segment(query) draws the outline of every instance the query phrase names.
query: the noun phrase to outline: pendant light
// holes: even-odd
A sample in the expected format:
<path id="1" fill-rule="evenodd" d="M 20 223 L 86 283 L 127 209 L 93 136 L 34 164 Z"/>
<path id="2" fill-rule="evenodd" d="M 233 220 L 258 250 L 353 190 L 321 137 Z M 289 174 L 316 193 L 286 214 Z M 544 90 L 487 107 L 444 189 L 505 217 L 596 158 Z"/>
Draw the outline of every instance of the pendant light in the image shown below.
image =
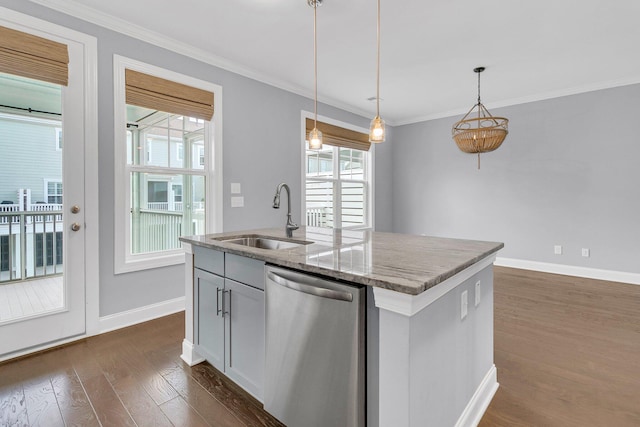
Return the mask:
<path id="1" fill-rule="evenodd" d="M 377 45 L 376 86 L 376 115 L 372 121 L 371 120 L 369 135 L 369 141 L 373 143 L 379 143 L 384 142 L 386 137 L 385 132 L 385 122 L 380 116 L 379 106 L 380 102 L 380 0 L 377 0 Z"/>
<path id="2" fill-rule="evenodd" d="M 452 136 L 460 150 L 467 153 L 477 153 L 478 157 L 478 169 L 480 169 L 480 153 L 493 151 L 501 145 L 508 133 L 508 119 L 503 117 L 493 117 L 481 102 L 480 93 L 480 75 L 485 69 L 485 67 L 478 67 L 473 70 L 478 76 L 478 95 L 477 102 L 462 119 L 454 124 L 452 130 Z M 469 117 L 475 109 L 477 109 L 477 115 Z"/>
<path id="3" fill-rule="evenodd" d="M 309 149 L 316 150 L 322 149 L 322 132 L 317 129 L 317 56 L 317 8 L 322 5 L 322 0 L 307 0 L 308 5 L 314 9 L 314 23 L 313 27 L 314 37 L 314 128 L 309 133 L 308 139 L 309 143 Z"/>

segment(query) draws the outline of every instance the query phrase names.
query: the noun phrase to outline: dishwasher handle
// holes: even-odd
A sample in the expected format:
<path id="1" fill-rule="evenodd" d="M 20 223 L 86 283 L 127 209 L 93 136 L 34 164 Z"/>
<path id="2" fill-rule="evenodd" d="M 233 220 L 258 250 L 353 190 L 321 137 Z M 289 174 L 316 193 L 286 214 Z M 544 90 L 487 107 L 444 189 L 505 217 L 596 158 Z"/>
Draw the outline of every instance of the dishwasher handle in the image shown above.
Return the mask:
<path id="1" fill-rule="evenodd" d="M 276 274 L 273 272 L 268 272 L 267 277 L 274 282 L 282 286 L 301 292 L 316 296 L 332 299 L 353 302 L 353 295 L 349 292 L 333 290 L 319 287 L 309 284 L 302 283 L 298 281 L 293 281 Z"/>

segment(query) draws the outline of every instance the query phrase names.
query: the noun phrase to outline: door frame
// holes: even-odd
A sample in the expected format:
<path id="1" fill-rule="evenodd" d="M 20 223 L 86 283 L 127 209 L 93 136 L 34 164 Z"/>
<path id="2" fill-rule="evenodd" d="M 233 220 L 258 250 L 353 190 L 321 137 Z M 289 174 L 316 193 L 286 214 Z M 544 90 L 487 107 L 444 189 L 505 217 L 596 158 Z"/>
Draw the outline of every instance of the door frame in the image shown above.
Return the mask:
<path id="1" fill-rule="evenodd" d="M 84 266 L 85 310 L 85 334 L 44 344 L 4 355 L 1 360 L 5 360 L 83 338 L 100 332 L 99 316 L 99 238 L 98 158 L 97 77 L 97 39 L 93 36 L 86 34 L 0 6 L 0 25 L 20 31 L 51 39 L 74 44 L 77 48 L 82 49 L 84 62 L 82 69 L 84 81 L 83 94 L 84 122 L 75 124 L 81 129 L 84 140 L 84 206 L 83 206 L 85 222 L 82 226 L 84 230 L 85 261 Z"/>

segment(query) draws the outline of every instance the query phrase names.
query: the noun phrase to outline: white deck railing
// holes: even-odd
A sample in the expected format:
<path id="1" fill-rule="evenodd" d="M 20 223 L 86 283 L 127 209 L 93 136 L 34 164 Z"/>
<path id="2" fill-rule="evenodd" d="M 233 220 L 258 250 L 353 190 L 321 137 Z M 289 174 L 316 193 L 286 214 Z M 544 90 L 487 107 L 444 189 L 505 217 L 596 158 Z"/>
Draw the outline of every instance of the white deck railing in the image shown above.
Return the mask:
<path id="1" fill-rule="evenodd" d="M 17 224 L 20 220 L 20 217 L 15 215 L 2 215 L 6 213 L 16 213 L 25 212 L 20 210 L 20 204 L 0 204 L 0 224 L 6 224 L 10 221 Z M 61 223 L 62 219 L 62 204 L 31 204 L 27 206 L 27 212 L 54 212 L 58 213 L 55 220 Z M 44 219 L 40 216 L 29 215 L 26 217 L 29 224 L 33 221 L 40 222 L 45 221 L 49 222 L 54 220 L 50 215 L 46 215 L 47 219 Z"/>
<path id="2" fill-rule="evenodd" d="M 147 202 L 147 210 L 160 211 L 179 212 L 183 212 L 183 202 L 174 202 L 172 205 L 168 202 Z M 192 202 L 192 209 L 196 210 L 197 209 L 204 209 L 205 202 Z"/>
<path id="3" fill-rule="evenodd" d="M 44 208 L 40 210 L 30 211 L 12 211 L 7 207 L 13 205 L 0 205 L 3 209 L 0 213 L 0 283 L 17 281 L 40 277 L 50 276 L 62 274 L 62 238 L 58 238 L 63 233 L 62 211 Z M 48 212 L 47 216 L 41 213 Z"/>

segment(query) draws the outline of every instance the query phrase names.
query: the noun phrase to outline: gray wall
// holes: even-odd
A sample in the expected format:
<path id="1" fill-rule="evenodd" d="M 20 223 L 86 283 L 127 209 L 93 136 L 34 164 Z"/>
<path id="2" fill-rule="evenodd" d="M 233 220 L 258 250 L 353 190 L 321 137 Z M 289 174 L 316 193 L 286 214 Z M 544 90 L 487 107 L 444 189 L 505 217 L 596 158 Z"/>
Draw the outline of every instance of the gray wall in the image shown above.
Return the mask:
<path id="1" fill-rule="evenodd" d="M 2 6 L 95 36 L 98 40 L 99 175 L 100 231 L 100 248 L 89 248 L 100 252 L 100 315 L 104 316 L 182 296 L 184 292 L 183 266 L 175 266 L 114 276 L 113 244 L 114 228 L 114 182 L 113 55 L 118 54 L 223 86 L 224 230 L 231 230 L 285 225 L 285 214 L 282 210 L 273 210 L 271 205 L 277 184 L 284 181 L 290 184 L 292 191 L 294 219 L 300 219 L 301 173 L 300 110 L 313 111 L 312 100 L 276 88 L 214 67 L 106 29 L 22 0 L 0 0 Z M 319 114 L 366 128 L 370 120 L 338 109 L 320 104 Z M 233 181 L 241 183 L 245 204 L 244 208 L 230 208 L 230 185 Z M 390 182 L 390 159 L 383 159 L 381 170 L 376 172 L 377 182 Z M 381 202 L 381 230 L 391 228 L 391 211 L 389 205 Z M 390 200 L 390 186 L 383 187 L 375 192 L 380 200 Z M 386 147 L 378 151 L 390 155 Z"/>
<path id="2" fill-rule="evenodd" d="M 499 241 L 506 243 L 499 256 L 518 259 L 636 273 L 640 273 L 640 193 L 638 187 L 640 180 L 640 139 L 637 128 L 640 85 L 632 85 L 491 110 L 492 114 L 510 118 L 509 136 L 497 151 L 483 155 L 481 170 L 476 170 L 476 157 L 459 151 L 451 137 L 451 126 L 459 117 L 440 119 L 394 128 L 393 169 L 393 231 L 420 234 Z M 555 256 L 552 249 L 555 244 L 563 245 L 564 254 Z M 582 258 L 580 248 L 591 248 L 591 258 Z"/>

